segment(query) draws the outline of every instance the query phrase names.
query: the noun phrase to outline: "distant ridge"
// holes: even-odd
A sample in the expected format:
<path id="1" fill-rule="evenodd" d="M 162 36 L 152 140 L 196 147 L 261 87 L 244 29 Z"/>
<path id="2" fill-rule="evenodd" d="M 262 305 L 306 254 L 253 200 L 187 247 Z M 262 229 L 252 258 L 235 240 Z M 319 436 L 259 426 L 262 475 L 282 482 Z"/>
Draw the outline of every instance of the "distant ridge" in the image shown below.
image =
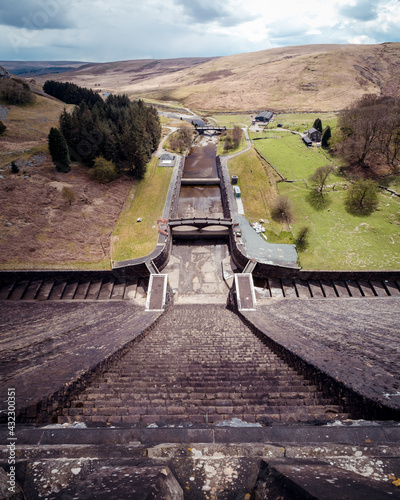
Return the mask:
<path id="1" fill-rule="evenodd" d="M 186 58 L 162 60 L 143 60 L 88 64 L 51 78 L 63 81 L 70 81 L 86 87 L 97 87 L 110 92 L 124 92 L 134 97 L 145 97 L 159 100 L 176 101 L 194 109 L 213 111 L 245 111 L 265 109 L 280 111 L 335 111 L 343 109 L 365 94 L 400 96 L 400 42 L 375 45 L 309 45 L 278 48 L 256 52 L 216 58 Z"/>
<path id="2" fill-rule="evenodd" d="M 83 65 L 88 64 L 84 62 L 68 61 L 0 61 L 0 66 L 2 66 L 14 75 L 25 78 L 34 78 L 38 76 L 64 72 L 74 70 Z"/>

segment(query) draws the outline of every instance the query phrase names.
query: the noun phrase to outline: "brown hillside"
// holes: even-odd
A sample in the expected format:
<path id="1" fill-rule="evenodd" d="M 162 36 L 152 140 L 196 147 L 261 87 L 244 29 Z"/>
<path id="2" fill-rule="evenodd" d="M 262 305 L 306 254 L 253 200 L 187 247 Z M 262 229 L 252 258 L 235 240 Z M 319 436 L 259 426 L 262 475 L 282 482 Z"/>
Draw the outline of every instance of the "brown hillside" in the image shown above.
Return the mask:
<path id="1" fill-rule="evenodd" d="M 105 90 L 128 93 L 133 96 L 178 101 L 189 107 L 205 110 L 237 111 L 266 109 L 305 111 L 323 111 L 343 109 L 365 93 L 400 95 L 400 43 L 386 43 L 378 45 L 309 45 L 273 49 L 257 52 L 203 60 L 196 58 L 159 61 L 127 61 L 103 64 L 90 64 L 73 71 L 56 76 L 61 81 L 70 81 L 89 87 L 99 86 Z"/>

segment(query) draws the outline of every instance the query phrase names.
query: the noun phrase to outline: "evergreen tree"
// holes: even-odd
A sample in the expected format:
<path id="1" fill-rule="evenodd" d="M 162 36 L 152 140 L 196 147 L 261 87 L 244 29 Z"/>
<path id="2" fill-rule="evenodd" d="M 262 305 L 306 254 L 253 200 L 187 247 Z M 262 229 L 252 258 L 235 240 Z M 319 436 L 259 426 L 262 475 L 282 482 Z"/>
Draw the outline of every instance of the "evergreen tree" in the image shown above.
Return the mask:
<path id="1" fill-rule="evenodd" d="M 6 126 L 0 119 L 0 135 L 1 135 L 5 132 L 7 127 Z"/>
<path id="2" fill-rule="evenodd" d="M 317 118 L 314 122 L 313 126 L 314 128 L 322 133 L 322 122 L 320 118 Z"/>
<path id="3" fill-rule="evenodd" d="M 329 140 L 330 140 L 332 135 L 330 126 L 327 126 L 324 131 L 322 136 L 321 143 L 322 148 L 327 149 L 329 148 Z"/>
<path id="4" fill-rule="evenodd" d="M 161 136 L 161 127 L 157 111 L 152 107 L 145 105 L 143 101 L 131 102 L 126 95 L 117 96 L 111 95 L 104 101 L 98 102 L 91 108 L 86 102 L 82 102 L 69 114 L 65 109 L 60 117 L 60 129 L 66 140 L 69 148 L 71 157 L 93 167 L 96 158 L 100 156 L 114 163 L 118 172 L 126 172 L 139 178 L 143 177 L 152 153 L 158 146 Z"/>
<path id="5" fill-rule="evenodd" d="M 55 165 L 57 170 L 65 173 L 71 170 L 69 153 L 67 144 L 63 135 L 57 128 L 53 127 L 50 130 L 48 137 L 48 145 L 51 157 Z"/>

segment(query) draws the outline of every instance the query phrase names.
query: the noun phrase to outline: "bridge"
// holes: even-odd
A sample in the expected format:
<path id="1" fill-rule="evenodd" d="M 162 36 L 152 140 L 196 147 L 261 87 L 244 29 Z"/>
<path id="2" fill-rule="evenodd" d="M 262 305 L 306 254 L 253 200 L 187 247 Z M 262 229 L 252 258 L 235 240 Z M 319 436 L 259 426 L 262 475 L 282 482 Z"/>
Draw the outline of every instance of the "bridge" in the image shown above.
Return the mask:
<path id="1" fill-rule="evenodd" d="M 196 131 L 197 130 L 199 134 L 203 134 L 204 132 L 209 131 L 222 132 L 228 130 L 227 127 L 217 126 L 209 125 L 205 125 L 207 126 L 200 126 L 196 127 Z"/>
<path id="2" fill-rule="evenodd" d="M 211 217 L 199 218 L 194 217 L 190 218 L 170 219 L 168 223 L 171 229 L 173 237 L 178 238 L 214 238 L 229 237 L 230 229 L 233 225 L 232 219 L 222 218 L 209 218 Z"/>

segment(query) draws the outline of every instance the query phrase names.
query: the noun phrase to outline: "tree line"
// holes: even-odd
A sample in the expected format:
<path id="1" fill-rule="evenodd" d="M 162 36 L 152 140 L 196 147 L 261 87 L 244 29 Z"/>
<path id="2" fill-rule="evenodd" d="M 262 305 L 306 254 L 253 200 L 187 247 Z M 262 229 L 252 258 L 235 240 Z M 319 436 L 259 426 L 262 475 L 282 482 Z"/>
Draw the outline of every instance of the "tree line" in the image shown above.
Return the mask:
<path id="1" fill-rule="evenodd" d="M 96 93 L 91 89 L 84 88 L 70 82 L 57 82 L 52 80 L 48 80 L 44 83 L 43 88 L 44 92 L 68 104 L 72 104 L 79 105 L 83 100 L 91 109 L 94 105 L 102 100 L 101 96 L 97 93 Z"/>
<path id="2" fill-rule="evenodd" d="M 61 171 L 69 171 L 69 159 L 82 162 L 90 167 L 94 167 L 96 159 L 100 157 L 114 164 L 118 173 L 126 173 L 139 178 L 143 177 L 152 153 L 158 146 L 161 135 L 161 129 L 158 114 L 155 108 L 144 105 L 143 101 L 131 102 L 127 95 L 116 96 L 110 95 L 104 102 L 102 99 L 92 106 L 83 100 L 70 113 L 65 110 L 60 114 L 58 135 L 54 130 L 51 132 L 56 148 L 64 159 L 64 162 L 56 154 L 55 163 L 57 168 Z M 67 156 L 62 145 L 62 138 L 68 147 Z M 49 133 L 49 148 L 51 148 Z"/>
<path id="3" fill-rule="evenodd" d="M 27 104 L 32 104 L 35 100 L 35 95 L 30 89 L 29 84 L 21 80 L 17 79 L 13 79 L 8 79 L 0 80 L 0 100 L 8 104 L 16 105 Z"/>
<path id="4" fill-rule="evenodd" d="M 353 169 L 360 167 L 364 169 L 373 169 L 382 165 L 387 165 L 393 173 L 398 172 L 400 159 L 400 99 L 392 97 L 381 97 L 373 95 L 366 95 L 342 113 L 339 118 L 337 132 L 334 143 L 334 151 Z"/>

